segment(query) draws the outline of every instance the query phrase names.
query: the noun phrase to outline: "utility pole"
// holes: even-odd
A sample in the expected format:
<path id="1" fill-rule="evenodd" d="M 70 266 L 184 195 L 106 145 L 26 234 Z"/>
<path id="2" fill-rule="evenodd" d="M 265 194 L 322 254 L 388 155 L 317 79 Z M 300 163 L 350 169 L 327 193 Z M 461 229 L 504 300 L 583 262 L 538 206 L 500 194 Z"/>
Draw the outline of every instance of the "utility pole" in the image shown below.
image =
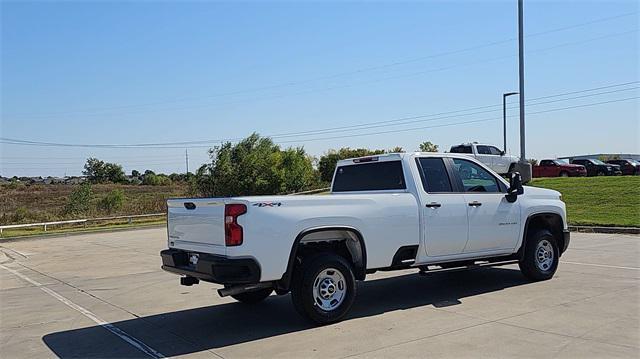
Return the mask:
<path id="1" fill-rule="evenodd" d="M 186 170 L 186 171 L 187 176 L 189 172 L 189 168 L 188 153 L 188 149 L 185 149 L 185 154 Z"/>
<path id="2" fill-rule="evenodd" d="M 520 161 L 522 162 L 526 161 L 525 146 L 525 103 L 524 80 L 524 49 L 523 6 L 523 0 L 518 0 L 518 21 L 519 55 L 519 95 L 520 129 Z"/>
<path id="3" fill-rule="evenodd" d="M 519 100 L 520 134 L 520 159 L 517 164 L 516 168 L 520 173 L 524 184 L 530 181 L 532 177 L 532 169 L 530 164 L 526 161 L 525 144 L 525 102 L 524 79 L 524 36 L 523 13 L 523 0 L 518 0 L 518 33 L 519 55 Z"/>

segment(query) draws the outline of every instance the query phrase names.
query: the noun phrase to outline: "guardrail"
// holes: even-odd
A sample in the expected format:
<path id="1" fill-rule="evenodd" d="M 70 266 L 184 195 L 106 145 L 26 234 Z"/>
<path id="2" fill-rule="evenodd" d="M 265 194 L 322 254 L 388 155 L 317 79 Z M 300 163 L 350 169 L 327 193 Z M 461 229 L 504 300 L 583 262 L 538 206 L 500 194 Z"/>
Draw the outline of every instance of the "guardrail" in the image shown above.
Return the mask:
<path id="1" fill-rule="evenodd" d="M 131 224 L 133 219 L 137 218 L 154 217 L 165 216 L 167 213 L 155 213 L 153 214 L 132 215 L 122 216 L 104 217 L 98 218 L 82 219 L 36 223 L 24 224 L 17 224 L 0 226 L 0 237 L 2 236 L 3 230 L 8 229 L 35 227 L 42 226 L 45 233 L 49 226 L 69 224 L 84 224 L 96 222 L 123 219 L 127 219 L 128 223 Z M 323 188 L 300 192 L 289 194 L 290 195 L 300 195 L 320 193 L 330 190 L 330 186 L 325 188 Z"/>
<path id="2" fill-rule="evenodd" d="M 22 228 L 33 227 L 37 227 L 41 226 L 46 233 L 48 226 L 68 224 L 78 224 L 82 223 L 86 226 L 87 223 L 91 223 L 105 221 L 123 219 L 127 219 L 127 221 L 130 225 L 132 223 L 133 219 L 137 218 L 156 217 L 165 216 L 167 213 L 155 213 L 153 214 L 132 215 L 105 217 L 86 219 L 82 219 L 59 221 L 47 222 L 24 224 L 20 224 L 8 225 L 0 226 L 0 237 L 2 236 L 3 230 L 8 229 Z"/>

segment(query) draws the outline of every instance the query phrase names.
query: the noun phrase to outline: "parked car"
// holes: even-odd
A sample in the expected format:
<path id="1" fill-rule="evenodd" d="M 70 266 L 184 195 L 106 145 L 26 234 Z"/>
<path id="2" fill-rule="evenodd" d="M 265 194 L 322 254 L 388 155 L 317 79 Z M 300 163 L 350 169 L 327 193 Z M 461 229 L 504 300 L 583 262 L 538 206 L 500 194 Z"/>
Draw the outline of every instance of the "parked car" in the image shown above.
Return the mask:
<path id="1" fill-rule="evenodd" d="M 619 166 L 614 164 L 608 164 L 601 161 L 597 159 L 575 159 L 570 162 L 573 164 L 583 165 L 587 171 L 587 176 L 604 176 L 621 175 L 622 173 Z"/>
<path id="2" fill-rule="evenodd" d="M 449 152 L 452 153 L 466 154 L 472 156 L 486 165 L 495 172 L 501 175 L 504 175 L 512 172 L 516 163 L 520 160 L 517 156 L 507 155 L 504 151 L 493 145 L 473 143 L 468 143 L 455 146 L 452 146 Z"/>
<path id="3" fill-rule="evenodd" d="M 632 159 L 620 159 L 616 160 L 609 160 L 605 163 L 614 164 L 620 166 L 620 169 L 623 175 L 640 175 L 640 162 L 636 161 Z"/>
<path id="4" fill-rule="evenodd" d="M 476 159 L 457 154 L 401 153 L 342 160 L 337 163 L 330 195 L 232 197 L 227 198 L 171 199 L 167 201 L 168 249 L 161 251 L 162 269 L 182 276 L 181 285 L 196 285 L 200 280 L 225 285 L 217 292 L 222 296 L 230 296 L 243 303 L 256 303 L 266 299 L 273 291 L 280 296 L 290 292 L 294 309 L 314 322 L 324 324 L 338 321 L 345 316 L 354 302 L 356 291 L 356 280 L 364 280 L 367 273 L 414 268 L 425 274 L 432 270 L 517 263 L 525 277 L 535 281 L 550 279 L 557 269 L 560 257 L 569 244 L 565 205 L 558 191 L 522 186 L 519 173 L 513 173 L 509 183 Z"/>
<path id="5" fill-rule="evenodd" d="M 566 177 L 585 176 L 587 175 L 587 171 L 585 167 L 581 165 L 571 164 L 562 161 L 556 160 L 551 160 L 547 159 L 545 160 L 541 160 L 538 165 L 532 166 L 532 173 L 533 177 Z"/>

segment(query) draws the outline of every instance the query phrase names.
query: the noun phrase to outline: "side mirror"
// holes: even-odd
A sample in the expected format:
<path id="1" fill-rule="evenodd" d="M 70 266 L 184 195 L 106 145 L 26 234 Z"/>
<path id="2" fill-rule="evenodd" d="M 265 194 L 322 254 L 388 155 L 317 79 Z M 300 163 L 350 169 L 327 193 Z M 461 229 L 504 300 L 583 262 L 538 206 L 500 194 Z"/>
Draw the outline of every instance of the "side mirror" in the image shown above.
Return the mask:
<path id="1" fill-rule="evenodd" d="M 501 151 L 500 152 L 500 156 L 503 156 L 507 153 L 503 150 Z"/>
<path id="2" fill-rule="evenodd" d="M 508 202 L 512 203 L 516 201 L 518 195 L 524 194 L 524 189 L 522 183 L 522 178 L 519 172 L 511 173 L 510 181 L 510 185 L 507 191 L 506 198 Z"/>

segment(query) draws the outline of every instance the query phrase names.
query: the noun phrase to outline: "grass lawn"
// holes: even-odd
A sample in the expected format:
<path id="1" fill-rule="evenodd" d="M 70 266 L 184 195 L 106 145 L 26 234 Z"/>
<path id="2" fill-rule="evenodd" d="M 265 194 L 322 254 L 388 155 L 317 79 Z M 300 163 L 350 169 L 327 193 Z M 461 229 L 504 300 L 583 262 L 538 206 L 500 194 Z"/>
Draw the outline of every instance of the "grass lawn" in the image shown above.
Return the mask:
<path id="1" fill-rule="evenodd" d="M 588 177 L 566 178 L 536 178 L 528 185 L 556 190 L 562 193 L 563 199 L 567 205 L 567 212 L 569 224 L 576 225 L 592 225 L 613 226 L 640 227 L 640 176 L 616 176 L 612 177 Z"/>

